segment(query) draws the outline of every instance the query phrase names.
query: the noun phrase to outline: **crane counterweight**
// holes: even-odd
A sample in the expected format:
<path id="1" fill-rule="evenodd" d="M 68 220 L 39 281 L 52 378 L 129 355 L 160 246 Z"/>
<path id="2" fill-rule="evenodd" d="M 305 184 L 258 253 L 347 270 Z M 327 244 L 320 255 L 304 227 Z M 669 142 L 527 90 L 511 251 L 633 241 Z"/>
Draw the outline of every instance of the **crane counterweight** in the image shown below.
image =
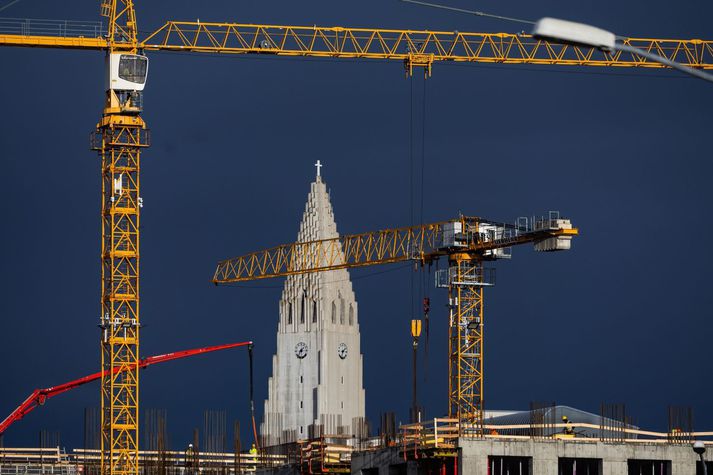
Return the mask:
<path id="1" fill-rule="evenodd" d="M 534 246 L 536 251 L 545 252 L 568 250 L 571 248 L 571 242 L 572 236 L 565 232 L 557 236 L 551 237 L 535 242 Z M 535 230 L 551 230 L 572 231 L 573 229 L 570 220 L 561 218 L 558 215 L 554 216 L 550 215 L 549 219 L 540 219 L 535 222 Z"/>

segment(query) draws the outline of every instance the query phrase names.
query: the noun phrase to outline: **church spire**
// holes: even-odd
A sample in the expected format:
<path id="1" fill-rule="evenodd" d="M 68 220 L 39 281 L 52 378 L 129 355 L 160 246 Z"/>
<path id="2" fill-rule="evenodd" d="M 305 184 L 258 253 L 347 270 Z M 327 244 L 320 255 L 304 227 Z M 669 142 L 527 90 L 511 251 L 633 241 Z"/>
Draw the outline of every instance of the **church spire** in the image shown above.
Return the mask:
<path id="1" fill-rule="evenodd" d="M 277 351 L 273 359 L 272 374 L 268 384 L 268 395 L 261 431 L 264 445 L 290 442 L 300 439 L 318 437 L 322 434 L 364 434 L 365 396 L 362 371 L 363 365 L 360 343 L 358 306 L 347 269 L 338 269 L 301 275 L 291 275 L 286 278 L 280 302 L 277 335 Z M 329 194 L 321 176 L 321 163 L 318 159 L 316 179 L 311 184 L 297 238 L 298 243 L 339 237 Z"/>
<path id="2" fill-rule="evenodd" d="M 319 160 L 315 165 L 317 169 L 317 174 L 314 182 L 311 183 L 297 238 L 297 242 L 305 242 L 335 238 L 339 236 L 332 206 L 326 184 L 322 179 L 320 168 L 323 166 Z"/>

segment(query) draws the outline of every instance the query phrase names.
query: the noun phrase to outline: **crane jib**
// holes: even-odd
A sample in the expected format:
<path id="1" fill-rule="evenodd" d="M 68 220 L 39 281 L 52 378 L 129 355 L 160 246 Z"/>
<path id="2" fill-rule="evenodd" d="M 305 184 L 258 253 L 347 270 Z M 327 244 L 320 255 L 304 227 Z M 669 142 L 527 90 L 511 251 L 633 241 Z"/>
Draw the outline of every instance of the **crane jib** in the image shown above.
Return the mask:
<path id="1" fill-rule="evenodd" d="M 526 226 L 510 225 L 482 219 L 464 217 L 450 221 L 426 224 L 412 227 L 383 230 L 322 240 L 287 244 L 219 262 L 212 280 L 216 285 L 307 273 L 359 267 L 415 260 L 423 263 L 430 262 L 444 256 L 469 255 L 472 259 L 493 260 L 510 256 L 502 250 L 517 245 L 533 243 L 537 251 L 569 250 L 570 239 L 578 234 L 578 229 L 572 227 L 569 220 L 557 218 L 553 219 L 545 218 L 530 221 Z"/>

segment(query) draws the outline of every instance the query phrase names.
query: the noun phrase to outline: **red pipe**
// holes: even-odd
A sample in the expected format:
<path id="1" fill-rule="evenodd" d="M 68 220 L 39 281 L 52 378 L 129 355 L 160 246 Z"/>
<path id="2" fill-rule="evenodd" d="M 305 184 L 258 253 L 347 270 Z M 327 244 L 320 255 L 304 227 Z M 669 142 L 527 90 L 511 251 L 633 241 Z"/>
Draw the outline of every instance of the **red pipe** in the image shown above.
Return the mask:
<path id="1" fill-rule="evenodd" d="M 50 398 L 85 384 L 96 380 L 109 373 L 108 369 L 107 371 L 98 372 L 60 385 L 42 389 L 36 389 L 4 420 L 0 424 L 0 436 L 15 422 L 21 419 L 27 414 L 40 405 L 44 405 L 45 401 Z M 187 350 L 148 357 L 140 360 L 137 365 L 138 368 L 144 368 L 151 365 L 197 355 L 217 351 L 243 346 L 252 345 L 252 341 L 248 341 Z M 130 366 L 125 368 L 115 368 L 114 373 L 132 369 Z"/>

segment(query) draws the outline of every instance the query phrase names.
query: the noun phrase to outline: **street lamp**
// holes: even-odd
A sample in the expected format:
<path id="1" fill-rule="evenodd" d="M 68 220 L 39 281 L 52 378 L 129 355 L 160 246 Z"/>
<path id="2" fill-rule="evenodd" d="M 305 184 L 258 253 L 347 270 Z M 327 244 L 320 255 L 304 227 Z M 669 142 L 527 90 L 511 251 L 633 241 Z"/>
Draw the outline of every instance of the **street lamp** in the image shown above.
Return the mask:
<path id="1" fill-rule="evenodd" d="M 707 468 L 706 463 L 704 459 L 704 454 L 706 450 L 705 445 L 702 441 L 696 441 L 693 445 L 693 449 L 695 453 L 699 455 L 700 459 L 703 469 L 703 475 L 707 475 Z"/>
<path id="2" fill-rule="evenodd" d="M 548 41 L 596 48 L 604 52 L 621 51 L 638 55 L 707 81 L 713 82 L 713 76 L 696 69 L 683 65 L 647 51 L 624 44 L 616 42 L 617 37 L 614 33 L 589 25 L 552 18 L 541 18 L 534 26 L 532 35 L 536 38 Z"/>

